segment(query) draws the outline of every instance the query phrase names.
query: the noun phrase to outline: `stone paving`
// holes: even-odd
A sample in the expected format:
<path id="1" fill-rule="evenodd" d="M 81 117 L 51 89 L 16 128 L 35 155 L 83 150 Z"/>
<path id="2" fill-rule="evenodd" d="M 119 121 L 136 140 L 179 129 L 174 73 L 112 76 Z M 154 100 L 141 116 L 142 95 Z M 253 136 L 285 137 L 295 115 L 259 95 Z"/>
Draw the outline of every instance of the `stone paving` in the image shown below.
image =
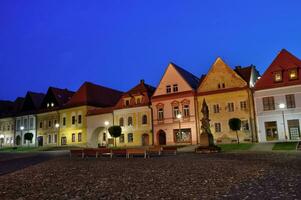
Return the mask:
<path id="1" fill-rule="evenodd" d="M 251 152 L 249 153 L 237 153 L 201 154 L 185 153 L 174 156 L 155 157 L 150 159 L 136 158 L 129 159 L 121 158 L 103 158 L 99 159 L 91 158 L 85 160 L 62 157 L 50 160 L 0 177 L 0 199 L 118 199 L 300 199 L 301 191 L 301 153 L 273 153 Z"/>

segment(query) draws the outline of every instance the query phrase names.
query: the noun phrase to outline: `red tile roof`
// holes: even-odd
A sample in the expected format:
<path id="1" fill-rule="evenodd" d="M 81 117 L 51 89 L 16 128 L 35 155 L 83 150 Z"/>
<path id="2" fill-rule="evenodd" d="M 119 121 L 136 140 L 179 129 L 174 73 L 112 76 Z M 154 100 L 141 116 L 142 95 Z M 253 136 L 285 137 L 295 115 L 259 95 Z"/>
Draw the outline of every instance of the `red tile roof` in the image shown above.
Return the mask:
<path id="1" fill-rule="evenodd" d="M 88 82 L 85 82 L 72 97 L 70 100 L 64 107 L 74 107 L 86 105 L 88 106 L 105 107 L 111 106 L 115 105 L 123 93 L 120 91 L 105 87 Z"/>
<path id="2" fill-rule="evenodd" d="M 296 57 L 286 50 L 284 49 L 283 48 L 267 69 L 262 76 L 256 83 L 255 86 L 255 90 L 274 88 L 287 86 L 301 84 L 301 60 Z M 298 77 L 300 77 L 296 80 L 289 80 L 289 74 L 288 74 L 290 69 L 297 69 L 298 71 Z M 276 71 L 281 71 L 282 73 L 283 81 L 279 82 L 274 82 L 274 72 L 278 72 Z"/>
<path id="3" fill-rule="evenodd" d="M 108 107 L 104 108 L 97 108 L 92 110 L 88 110 L 87 112 L 87 116 L 99 115 L 100 114 L 113 113 L 114 107 Z"/>

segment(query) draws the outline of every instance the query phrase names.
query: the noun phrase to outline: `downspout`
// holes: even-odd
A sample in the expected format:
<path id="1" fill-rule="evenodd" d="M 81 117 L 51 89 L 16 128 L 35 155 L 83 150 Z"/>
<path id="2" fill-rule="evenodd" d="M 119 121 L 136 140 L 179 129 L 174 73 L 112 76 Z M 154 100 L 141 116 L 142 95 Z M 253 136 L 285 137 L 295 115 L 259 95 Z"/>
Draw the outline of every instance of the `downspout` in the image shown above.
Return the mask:
<path id="1" fill-rule="evenodd" d="M 198 145 L 199 143 L 200 130 L 199 127 L 199 120 L 198 105 L 198 97 L 196 92 L 195 91 L 194 98 L 194 103 L 195 113 L 196 127 L 197 143 Z"/>
<path id="2" fill-rule="evenodd" d="M 151 121 L 151 127 L 152 141 L 152 145 L 154 145 L 154 130 L 153 115 L 153 109 L 151 105 L 149 105 L 149 106 L 151 113 L 151 118 L 150 123 Z"/>

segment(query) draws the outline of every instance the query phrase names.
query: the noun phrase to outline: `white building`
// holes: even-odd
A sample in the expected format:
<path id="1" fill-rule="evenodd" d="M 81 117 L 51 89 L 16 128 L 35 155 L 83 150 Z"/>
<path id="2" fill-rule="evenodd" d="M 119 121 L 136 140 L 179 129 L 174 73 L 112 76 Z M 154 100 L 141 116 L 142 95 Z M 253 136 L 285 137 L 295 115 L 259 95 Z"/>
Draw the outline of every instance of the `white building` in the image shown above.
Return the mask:
<path id="1" fill-rule="evenodd" d="M 40 93 L 28 92 L 24 100 L 19 113 L 18 113 L 16 117 L 15 130 L 16 130 L 15 135 L 16 145 L 27 146 L 27 145 L 31 146 L 35 146 L 37 141 L 37 128 L 36 130 L 37 124 L 37 118 L 36 114 L 41 104 L 44 97 L 44 94 Z M 32 140 L 28 141 L 26 141 L 24 137 L 26 133 L 31 133 L 33 136 Z"/>
<path id="2" fill-rule="evenodd" d="M 287 51 L 283 49 L 268 68 L 260 79 L 256 82 L 255 89 L 254 98 L 257 122 L 258 141 L 261 142 L 286 141 L 293 141 L 300 140 L 301 112 L 301 61 Z"/>

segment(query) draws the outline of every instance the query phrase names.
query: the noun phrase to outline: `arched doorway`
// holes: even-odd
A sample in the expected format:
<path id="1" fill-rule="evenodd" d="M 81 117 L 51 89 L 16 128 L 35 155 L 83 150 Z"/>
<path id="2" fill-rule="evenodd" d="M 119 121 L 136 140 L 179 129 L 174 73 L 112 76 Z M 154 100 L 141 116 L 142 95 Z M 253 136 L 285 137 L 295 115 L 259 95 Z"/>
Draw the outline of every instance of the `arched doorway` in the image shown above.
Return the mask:
<path id="1" fill-rule="evenodd" d="M 149 135 L 145 133 L 145 134 L 142 135 L 142 145 L 144 146 L 148 146 L 149 144 Z"/>
<path id="2" fill-rule="evenodd" d="M 90 137 L 88 137 L 88 146 L 91 147 L 95 148 L 100 146 L 104 146 L 107 145 L 108 135 L 107 133 L 106 135 L 106 131 L 104 127 L 99 127 L 95 129 L 94 130 L 90 135 Z"/>
<path id="3" fill-rule="evenodd" d="M 158 133 L 158 141 L 159 145 L 166 145 L 166 133 L 162 130 L 161 129 Z"/>

